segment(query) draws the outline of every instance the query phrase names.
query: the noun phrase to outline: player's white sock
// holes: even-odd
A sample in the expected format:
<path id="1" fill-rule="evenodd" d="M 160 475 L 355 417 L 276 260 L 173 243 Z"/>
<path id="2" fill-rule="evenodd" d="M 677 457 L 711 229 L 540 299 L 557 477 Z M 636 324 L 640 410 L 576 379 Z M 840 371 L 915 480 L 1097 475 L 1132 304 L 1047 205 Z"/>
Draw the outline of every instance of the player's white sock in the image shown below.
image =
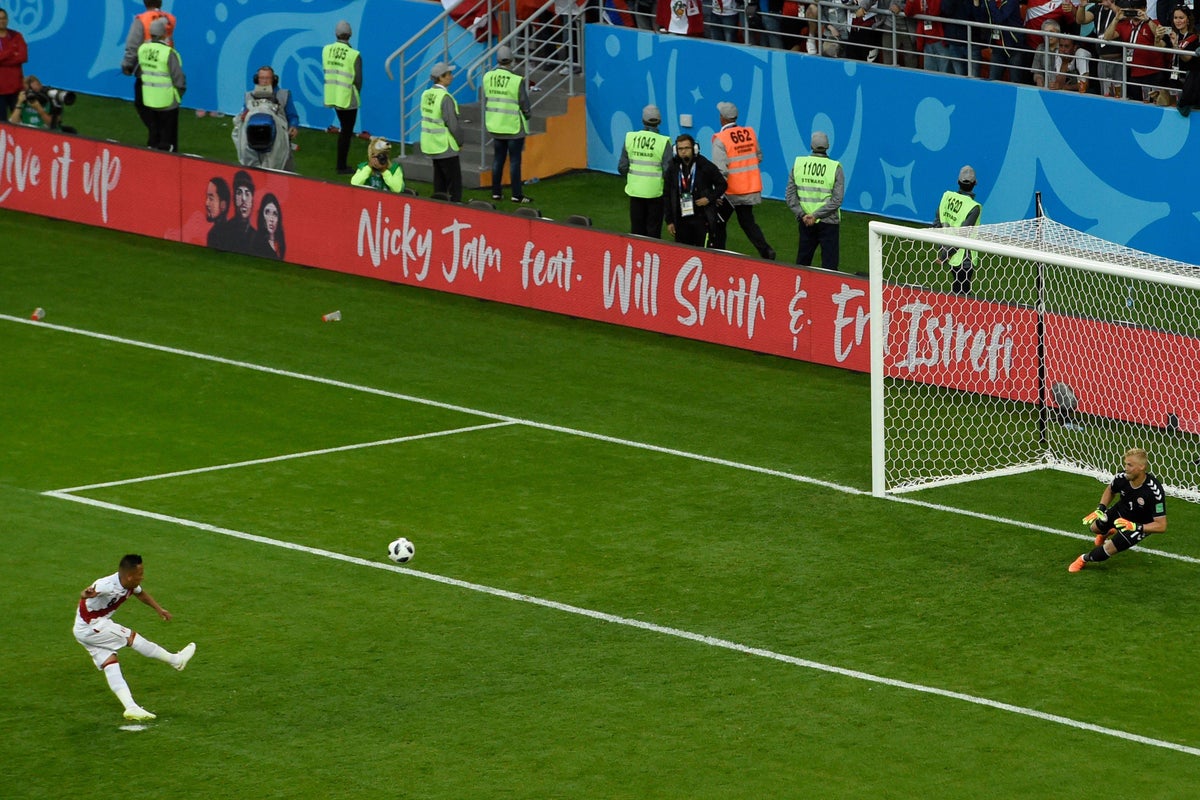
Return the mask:
<path id="1" fill-rule="evenodd" d="M 137 634 L 130 647 L 140 654 L 147 657 L 173 664 L 175 663 L 175 656 L 156 644 Z"/>
<path id="2" fill-rule="evenodd" d="M 110 688 L 126 709 L 137 708 L 137 704 L 132 697 L 131 692 L 123 676 L 119 663 L 114 663 L 104 668 L 103 671 Z"/>

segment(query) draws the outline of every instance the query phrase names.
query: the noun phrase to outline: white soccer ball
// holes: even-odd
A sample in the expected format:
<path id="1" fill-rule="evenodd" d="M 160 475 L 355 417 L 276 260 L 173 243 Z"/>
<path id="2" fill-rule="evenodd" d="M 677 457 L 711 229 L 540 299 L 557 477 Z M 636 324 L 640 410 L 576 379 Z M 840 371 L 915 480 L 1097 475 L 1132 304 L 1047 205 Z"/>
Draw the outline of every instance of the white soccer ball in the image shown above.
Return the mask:
<path id="1" fill-rule="evenodd" d="M 405 563 L 411 560 L 415 553 L 414 545 L 406 538 L 400 537 L 389 544 L 387 553 L 390 560 L 397 563 Z"/>

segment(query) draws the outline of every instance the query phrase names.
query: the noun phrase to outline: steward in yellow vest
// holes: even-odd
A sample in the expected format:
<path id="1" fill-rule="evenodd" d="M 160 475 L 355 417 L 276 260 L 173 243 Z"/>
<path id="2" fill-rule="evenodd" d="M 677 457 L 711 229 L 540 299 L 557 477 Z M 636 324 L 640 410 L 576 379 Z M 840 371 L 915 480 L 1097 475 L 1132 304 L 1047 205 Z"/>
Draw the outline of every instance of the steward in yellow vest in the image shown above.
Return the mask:
<path id="1" fill-rule="evenodd" d="M 819 131 L 813 133 L 811 140 L 812 155 L 796 157 L 785 193 L 785 201 L 799 222 L 799 244 L 796 265 L 811 266 L 818 247 L 822 250 L 822 268 L 838 269 L 840 257 L 840 209 L 844 195 L 844 172 L 840 163 L 828 157 L 829 140 L 826 133 Z"/>
<path id="2" fill-rule="evenodd" d="M 504 163 L 508 160 L 512 202 L 520 204 L 529 203 L 533 200 L 524 194 L 522 174 L 522 156 L 526 137 L 529 132 L 529 119 L 531 107 L 525 78 L 511 70 L 515 58 L 509 46 L 500 45 L 497 49 L 497 68 L 484 74 L 481 90 L 486 131 L 492 136 L 494 153 L 492 176 L 492 197 L 494 201 L 502 200 L 502 184 Z"/>
<path id="3" fill-rule="evenodd" d="M 137 51 L 138 65 L 142 83 L 142 99 L 147 112 L 147 121 L 149 129 L 149 146 L 161 150 L 173 150 L 177 139 L 179 103 L 186 88 L 186 77 L 183 72 L 181 60 L 177 52 L 163 41 L 167 28 L 167 20 L 160 16 L 150 24 L 151 40 L 140 45 Z"/>
<path id="4" fill-rule="evenodd" d="M 431 159 L 434 173 L 433 190 L 435 196 L 440 194 L 454 202 L 460 202 L 462 198 L 462 182 L 459 155 L 461 136 L 458 105 L 448 88 L 453 79 L 453 66 L 444 62 L 440 62 L 431 69 L 433 85 L 423 93 L 420 99 L 421 125 L 420 145 L 422 153 Z"/>
<path id="5" fill-rule="evenodd" d="M 335 25 L 335 42 L 324 47 L 322 51 L 322 63 L 324 78 L 324 105 L 334 109 L 338 122 L 338 137 L 336 155 L 336 169 L 339 174 L 351 174 L 356 171 L 349 167 L 347 161 L 356 123 L 362 85 L 362 55 L 348 44 L 352 33 L 350 24 L 343 20 Z"/>
<path id="6" fill-rule="evenodd" d="M 662 239 L 664 176 L 672 161 L 671 139 L 658 131 L 662 114 L 656 105 L 646 105 L 642 111 L 643 130 L 627 132 L 618 165 L 618 172 L 626 178 L 625 193 L 630 197 L 630 233 Z"/>
<path id="7" fill-rule="evenodd" d="M 968 165 L 961 168 L 958 178 L 958 191 L 945 191 L 940 202 L 934 227 L 958 228 L 975 226 L 980 223 L 983 206 L 974 199 L 976 176 L 973 168 Z M 956 294 L 969 294 L 975 265 L 979 262 L 979 253 L 964 248 L 940 247 L 938 258 L 940 264 L 950 266 L 953 277 L 952 291 Z"/>

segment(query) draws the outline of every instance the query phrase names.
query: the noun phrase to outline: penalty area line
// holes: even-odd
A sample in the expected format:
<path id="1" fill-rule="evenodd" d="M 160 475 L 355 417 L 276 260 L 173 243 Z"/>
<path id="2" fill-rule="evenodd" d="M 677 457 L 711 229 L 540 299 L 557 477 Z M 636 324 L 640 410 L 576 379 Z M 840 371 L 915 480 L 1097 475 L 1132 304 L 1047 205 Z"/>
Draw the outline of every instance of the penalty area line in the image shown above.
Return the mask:
<path id="1" fill-rule="evenodd" d="M 612 624 L 641 630 L 833 675 L 962 702 L 1024 716 L 1082 731 L 1199 757 L 1200 748 L 1145 736 L 986 698 L 817 662 L 720 638 L 501 589 L 416 570 L 235 530 L 195 521 L 56 491 L 46 491 L 43 495 L 108 510 L 334 560 L 353 565 L 395 572 L 457 588 L 536 606 Z"/>
<path id="2" fill-rule="evenodd" d="M 455 435 L 518 424 L 514 421 L 496 422 L 374 441 L 274 456 L 132 478 L 54 490 L 58 495 L 146 482 L 284 461 L 402 443 Z"/>

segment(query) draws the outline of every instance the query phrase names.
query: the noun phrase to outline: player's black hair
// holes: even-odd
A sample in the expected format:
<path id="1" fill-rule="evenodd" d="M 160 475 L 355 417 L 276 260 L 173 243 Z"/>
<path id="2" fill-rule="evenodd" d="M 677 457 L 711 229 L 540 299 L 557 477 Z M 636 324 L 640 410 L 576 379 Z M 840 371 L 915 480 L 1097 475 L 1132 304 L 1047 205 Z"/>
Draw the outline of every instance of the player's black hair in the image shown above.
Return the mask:
<path id="1" fill-rule="evenodd" d="M 132 570 L 143 563 L 143 560 L 141 556 L 137 554 L 126 554 L 121 560 L 119 564 L 119 569 L 122 571 L 127 571 Z"/>

